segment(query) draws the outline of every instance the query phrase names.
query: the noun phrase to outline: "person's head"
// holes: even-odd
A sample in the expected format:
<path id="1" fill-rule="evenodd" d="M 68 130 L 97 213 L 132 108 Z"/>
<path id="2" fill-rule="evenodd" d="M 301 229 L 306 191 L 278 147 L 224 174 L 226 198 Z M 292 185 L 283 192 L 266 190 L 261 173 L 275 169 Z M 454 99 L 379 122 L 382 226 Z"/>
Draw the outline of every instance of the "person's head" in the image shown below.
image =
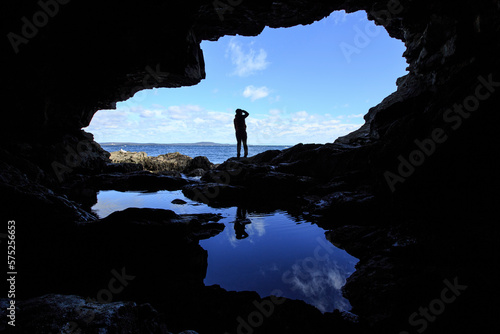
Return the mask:
<path id="1" fill-rule="evenodd" d="M 238 108 L 238 110 L 237 108 L 235 112 L 236 114 L 237 115 L 242 115 L 242 110 Z"/>

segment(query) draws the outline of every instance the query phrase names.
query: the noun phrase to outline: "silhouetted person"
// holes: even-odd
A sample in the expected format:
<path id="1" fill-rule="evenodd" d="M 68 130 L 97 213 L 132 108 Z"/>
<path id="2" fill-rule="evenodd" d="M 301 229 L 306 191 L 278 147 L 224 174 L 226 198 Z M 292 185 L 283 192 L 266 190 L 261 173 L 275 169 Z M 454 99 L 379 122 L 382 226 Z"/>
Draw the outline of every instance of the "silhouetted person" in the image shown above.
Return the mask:
<path id="1" fill-rule="evenodd" d="M 234 223 L 235 234 L 237 239 L 243 239 L 249 236 L 245 229 L 245 225 L 249 224 L 252 222 L 246 216 L 247 212 L 246 208 L 243 206 L 238 206 L 237 209 L 236 219 Z"/>
<path id="2" fill-rule="evenodd" d="M 243 142 L 244 154 L 245 159 L 248 154 L 247 139 L 247 135 L 246 128 L 245 119 L 250 114 L 246 111 L 241 109 L 236 109 L 235 113 L 236 113 L 234 120 L 234 125 L 236 133 L 237 145 L 237 157 L 240 158 L 241 147 L 241 143 Z"/>

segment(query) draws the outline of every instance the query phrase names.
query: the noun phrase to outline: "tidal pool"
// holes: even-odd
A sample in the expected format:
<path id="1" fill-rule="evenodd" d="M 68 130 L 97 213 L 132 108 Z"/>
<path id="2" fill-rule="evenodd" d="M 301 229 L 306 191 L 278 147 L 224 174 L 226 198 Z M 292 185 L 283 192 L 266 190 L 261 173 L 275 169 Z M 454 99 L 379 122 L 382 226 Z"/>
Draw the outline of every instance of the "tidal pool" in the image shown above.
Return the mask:
<path id="1" fill-rule="evenodd" d="M 323 312 L 330 312 L 334 310 L 349 311 L 351 307 L 347 299 L 342 296 L 341 289 L 347 279 L 354 271 L 358 259 L 331 244 L 325 237 L 324 230 L 312 223 L 294 218 L 285 212 L 278 210 L 271 213 L 250 212 L 246 207 L 213 208 L 186 198 L 180 191 L 134 192 L 102 191 L 98 194 L 98 203 L 91 209 L 102 218 L 115 211 L 123 210 L 129 207 L 170 209 L 179 214 L 208 213 L 220 213 L 224 218 L 218 222 L 225 224 L 225 229 L 219 235 L 200 241 L 200 245 L 208 252 L 208 268 L 204 282 L 206 286 L 217 284 L 228 291 L 255 291 L 262 297 L 273 295 L 302 300 L 316 307 Z M 183 199 L 187 204 L 171 204 L 172 199 Z"/>

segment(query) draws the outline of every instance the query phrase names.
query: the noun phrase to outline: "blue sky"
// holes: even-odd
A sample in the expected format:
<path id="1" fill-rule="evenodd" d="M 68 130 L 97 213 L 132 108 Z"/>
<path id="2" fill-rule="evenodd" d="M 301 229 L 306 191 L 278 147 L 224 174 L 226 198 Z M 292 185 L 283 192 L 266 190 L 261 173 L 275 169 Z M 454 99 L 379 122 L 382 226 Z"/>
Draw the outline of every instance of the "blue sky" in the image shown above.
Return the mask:
<path id="1" fill-rule="evenodd" d="M 333 142 L 336 138 L 359 128 L 364 122 L 362 116 L 385 97 L 396 90 L 395 80 L 406 73 L 406 63 L 402 55 L 405 49 L 402 42 L 389 37 L 385 30 L 368 21 L 364 10 L 350 14 L 340 11 L 332 13 L 329 17 L 310 25 L 276 29 L 267 28 L 257 37 L 226 36 L 215 42 L 204 41 L 201 45 L 206 62 L 206 79 L 192 87 L 150 89 L 138 92 L 129 100 L 117 103 L 117 110 L 102 110 L 97 112 L 86 131 L 93 133 L 97 142 L 119 141 L 169 143 L 209 141 L 223 143 L 235 143 L 233 123 L 234 110 L 239 107 L 251 113 L 247 120 L 248 143 L 259 145 Z"/>

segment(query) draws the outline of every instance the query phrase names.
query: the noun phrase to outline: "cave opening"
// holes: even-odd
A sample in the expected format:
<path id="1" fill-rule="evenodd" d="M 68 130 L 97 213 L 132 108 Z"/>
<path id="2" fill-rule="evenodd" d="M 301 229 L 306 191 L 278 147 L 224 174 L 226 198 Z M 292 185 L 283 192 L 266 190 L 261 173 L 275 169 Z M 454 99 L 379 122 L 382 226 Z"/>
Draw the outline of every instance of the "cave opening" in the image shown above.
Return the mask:
<path id="1" fill-rule="evenodd" d="M 204 41 L 201 45 L 205 59 L 207 78 L 195 86 L 141 90 L 128 100 L 117 104 L 116 110 L 98 111 L 88 129 L 107 151 L 143 151 L 152 156 L 178 152 L 192 157 L 205 155 L 212 163 L 221 164 L 236 153 L 233 146 L 213 147 L 213 143 L 230 145 L 234 142 L 233 117 L 236 107 L 250 112 L 247 125 L 250 146 L 250 156 L 272 149 L 282 149 L 298 143 L 328 143 L 359 128 L 369 107 L 379 102 L 396 89 L 396 79 L 405 75 L 404 45 L 389 36 L 385 30 L 367 19 L 365 10 L 349 14 L 339 10 L 326 18 L 311 25 L 275 29 L 267 28 L 257 37 L 225 36 L 214 42 Z M 285 211 L 260 207 L 253 204 L 235 203 L 223 208 L 197 203 L 180 191 L 146 192 L 100 191 L 92 211 L 101 218 L 131 207 L 173 210 L 180 214 L 214 212 L 223 216 L 224 232 L 199 243 L 208 253 L 208 267 L 204 281 L 207 286 L 218 285 L 230 291 L 256 291 L 262 298 L 277 291 L 287 298 L 302 300 L 323 312 L 348 311 L 352 308 L 340 290 L 354 270 L 358 259 L 328 242 L 323 229 L 314 224 L 312 219 Z M 314 271 L 309 269 L 311 254 L 320 245 L 333 255 L 328 261 L 316 259 Z M 247 212 L 244 222 L 237 216 L 243 207 Z M 252 261 L 240 261 L 249 257 Z"/>
<path id="2" fill-rule="evenodd" d="M 299 143 L 328 143 L 357 129 L 364 123 L 363 118 L 368 109 L 396 90 L 396 79 L 407 74 L 405 59 L 401 56 L 406 46 L 400 41 L 390 37 L 385 29 L 368 20 L 365 10 L 348 14 L 343 11 L 334 11 L 331 15 L 310 25 L 274 29 L 266 27 L 262 33 L 255 37 L 235 36 L 225 36 L 216 41 L 202 41 L 201 46 L 205 57 L 206 78 L 196 85 L 187 87 L 142 89 L 128 100 L 117 103 L 116 110 L 101 110 L 96 113 L 86 131 L 93 133 L 97 142 L 176 143 L 212 142 L 226 144 L 235 143 L 232 122 L 235 108 L 240 108 L 249 111 L 251 116 L 246 122 L 250 145 L 293 145 Z"/>

